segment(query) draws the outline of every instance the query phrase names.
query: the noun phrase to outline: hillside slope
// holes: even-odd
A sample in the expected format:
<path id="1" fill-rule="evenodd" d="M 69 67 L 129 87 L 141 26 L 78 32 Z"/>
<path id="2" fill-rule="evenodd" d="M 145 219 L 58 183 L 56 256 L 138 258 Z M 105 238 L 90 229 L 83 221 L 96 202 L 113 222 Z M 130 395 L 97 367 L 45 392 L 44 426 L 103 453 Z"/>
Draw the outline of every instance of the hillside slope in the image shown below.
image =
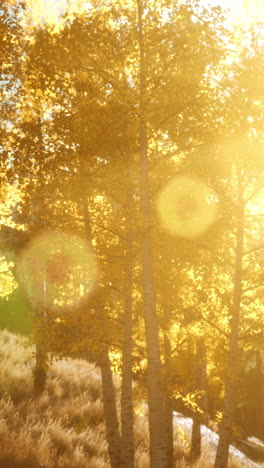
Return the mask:
<path id="1" fill-rule="evenodd" d="M 33 399 L 33 381 L 32 377 L 34 365 L 33 347 L 29 344 L 27 339 L 4 330 L 0 332 L 0 468 L 110 468 L 105 433 L 100 370 L 94 365 L 83 360 L 71 359 L 54 361 L 48 372 L 47 389 L 38 399 Z M 137 403 L 135 422 L 136 468 L 149 468 L 148 447 L 147 404 Z M 175 454 L 177 461 L 177 467 L 190 467 L 184 455 L 188 453 L 191 429 L 191 420 L 175 413 Z M 193 467 L 197 468 L 208 468 L 212 467 L 217 436 L 208 429 L 203 427 L 203 452 L 200 459 Z M 252 467 L 261 466 L 252 462 L 237 451 L 229 462 L 232 467 Z M 118 401 L 120 384 L 119 378 L 114 376 Z"/>

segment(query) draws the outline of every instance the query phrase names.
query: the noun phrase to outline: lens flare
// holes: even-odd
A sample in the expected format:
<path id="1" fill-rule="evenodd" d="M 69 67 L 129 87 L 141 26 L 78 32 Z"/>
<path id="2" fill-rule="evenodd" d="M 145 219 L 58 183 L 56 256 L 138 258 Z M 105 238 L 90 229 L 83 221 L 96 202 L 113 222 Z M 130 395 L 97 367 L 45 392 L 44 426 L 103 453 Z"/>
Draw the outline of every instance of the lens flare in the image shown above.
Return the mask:
<path id="1" fill-rule="evenodd" d="M 95 285 L 97 274 L 97 268 L 95 258 L 91 247 L 88 242 L 76 235 L 54 231 L 49 231 L 34 238 L 23 252 L 18 261 L 17 272 L 18 279 L 32 305 L 36 307 L 41 306 L 50 310 L 65 309 L 75 306 L 86 297 L 90 295 Z"/>
<path id="2" fill-rule="evenodd" d="M 163 228 L 171 234 L 191 239 L 193 239 L 204 233 L 215 220 L 217 213 L 217 198 L 211 189 L 204 183 L 200 180 L 188 177 L 178 176 L 169 181 L 169 182 L 159 193 L 157 199 L 157 208 Z"/>

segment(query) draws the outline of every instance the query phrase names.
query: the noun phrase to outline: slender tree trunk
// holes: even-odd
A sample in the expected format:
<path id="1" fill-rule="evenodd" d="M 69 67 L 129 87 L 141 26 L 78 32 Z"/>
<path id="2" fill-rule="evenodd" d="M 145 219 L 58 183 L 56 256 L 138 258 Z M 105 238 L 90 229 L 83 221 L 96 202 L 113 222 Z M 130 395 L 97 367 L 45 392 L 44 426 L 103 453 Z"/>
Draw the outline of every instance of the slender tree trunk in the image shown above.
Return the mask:
<path id="1" fill-rule="evenodd" d="M 48 356 L 47 349 L 47 336 L 45 311 L 41 309 L 36 313 L 35 322 L 35 328 L 36 350 L 36 362 L 34 372 L 34 396 L 37 397 L 44 391 L 46 385 L 47 371 L 47 360 Z"/>
<path id="2" fill-rule="evenodd" d="M 106 431 L 111 468 L 120 468 L 120 443 L 121 445 L 120 437 L 116 403 L 116 397 L 112 374 L 111 365 L 108 352 L 108 347 L 102 343 L 101 354 L 99 364 L 101 369 L 104 413 L 106 427 Z M 87 239 L 92 240 L 92 233 L 89 212 L 86 198 L 82 198 L 85 232 Z M 98 302 L 99 300 L 98 309 L 100 314 L 103 309 L 104 305 L 100 298 L 100 294 L 98 294 Z"/>
<path id="3" fill-rule="evenodd" d="M 262 429 L 264 421 L 263 414 L 263 395 L 264 393 L 263 382 L 262 363 L 261 354 L 260 350 L 256 350 L 256 385 L 257 385 L 255 397 L 256 398 L 254 408 L 252 412 L 255 423 L 255 432 L 257 437 L 260 437 L 260 434 L 263 432 Z"/>
<path id="4" fill-rule="evenodd" d="M 129 227 L 131 211 L 131 190 L 128 190 L 127 210 L 126 223 L 127 227 L 126 252 L 126 270 L 125 274 L 126 278 L 125 285 L 125 302 L 123 322 L 123 336 L 122 359 L 122 373 L 121 396 L 121 467 L 126 468 L 134 468 L 134 446 L 133 423 L 133 411 L 132 388 L 132 322 L 133 304 L 132 300 L 133 280 L 133 262 L 132 258 L 133 254 L 133 245 L 131 228 Z"/>
<path id="5" fill-rule="evenodd" d="M 151 221 L 150 206 L 149 181 L 148 156 L 148 147 L 146 113 L 146 65 L 144 43 L 142 20 L 143 12 L 142 0 L 138 0 L 138 30 L 140 58 L 140 104 L 139 108 L 140 118 L 139 138 L 140 150 L 140 164 L 141 172 L 140 176 L 141 184 L 141 195 L 143 222 L 142 245 L 143 294 L 144 313 L 148 368 L 147 372 L 149 415 L 150 455 L 151 468 L 165 468 L 167 464 L 166 442 L 165 429 L 165 418 L 163 406 L 163 396 L 162 371 L 160 350 L 159 335 L 153 274 L 152 244 L 150 230 Z"/>
<path id="6" fill-rule="evenodd" d="M 198 415 L 194 414 L 192 418 L 192 426 L 191 443 L 191 447 L 190 458 L 193 464 L 199 457 L 201 453 L 201 428 L 200 415 Z"/>
<path id="7" fill-rule="evenodd" d="M 199 457 L 201 453 L 201 422 L 207 424 L 209 419 L 209 410 L 207 390 L 207 367 L 205 349 L 203 344 L 199 339 L 197 342 L 197 366 L 196 373 L 195 386 L 194 390 L 199 390 L 204 392 L 200 401 L 200 406 L 203 413 L 202 415 L 194 415 L 193 418 L 192 434 L 191 441 L 191 459 L 194 463 Z"/>
<path id="8" fill-rule="evenodd" d="M 199 417 L 193 415 L 192 433 L 191 440 L 191 461 L 194 462 L 198 459 L 201 453 L 201 426 L 200 422 Z"/>
<path id="9" fill-rule="evenodd" d="M 43 345 L 40 343 L 36 343 L 36 363 L 34 373 L 34 396 L 37 397 L 42 394 L 46 386 L 47 372 L 46 367 L 47 369 L 47 353 L 45 349 L 43 349 Z"/>
<path id="10" fill-rule="evenodd" d="M 39 396 L 44 390 L 46 385 L 48 362 L 48 334 L 47 330 L 48 326 L 47 319 L 46 292 L 47 293 L 46 289 L 47 285 L 45 279 L 40 292 L 42 296 L 43 305 L 35 311 L 35 328 L 36 350 L 36 361 L 34 373 L 34 393 L 35 397 Z M 44 160 L 45 146 L 43 142 L 43 133 L 41 117 L 38 117 L 36 125 L 36 130 L 38 141 L 38 150 L 40 155 L 42 155 Z M 45 208 L 46 202 L 45 198 L 41 198 L 38 202 L 41 207 L 41 216 L 45 217 Z M 40 175 L 40 192 L 41 194 L 45 193 L 45 187 L 43 175 Z M 43 220 L 41 224 L 43 225 Z"/>
<path id="11" fill-rule="evenodd" d="M 204 393 L 203 397 L 202 398 L 202 410 L 204 411 L 203 416 L 203 420 L 206 425 L 208 425 L 209 421 L 209 408 L 208 389 L 207 368 L 207 361 L 206 348 L 202 342 L 201 341 L 198 343 L 199 349 L 201 371 L 200 378 L 201 388 Z"/>
<path id="12" fill-rule="evenodd" d="M 241 171 L 238 172 L 238 218 L 236 238 L 236 256 L 233 295 L 233 302 L 231 326 L 231 333 L 229 347 L 228 370 L 225 386 L 225 392 L 223 414 L 215 463 L 215 468 L 226 468 L 228 461 L 229 446 L 231 438 L 231 433 L 233 414 L 235 403 L 235 387 L 237 379 L 237 370 L 238 364 L 237 360 L 238 350 L 240 309 L 242 290 L 242 278 L 243 256 L 244 232 L 244 211 L 243 188 Z"/>
<path id="13" fill-rule="evenodd" d="M 170 383 L 171 375 L 171 348 L 170 341 L 165 331 L 164 333 L 164 357 L 165 361 L 164 384 L 165 389 L 164 396 L 164 407 L 166 423 L 166 435 L 167 457 L 167 467 L 170 468 L 173 466 L 173 408 L 172 403 Z"/>
<path id="14" fill-rule="evenodd" d="M 107 347 L 104 345 L 102 345 L 100 364 L 102 379 L 103 401 L 104 412 L 106 427 L 106 432 L 111 468 L 120 468 L 120 444 L 121 444 L 119 432 L 119 427 L 116 406 L 116 399 L 115 392 L 112 375 L 111 366 Z"/>
<path id="15" fill-rule="evenodd" d="M 192 426 L 191 445 L 191 449 L 190 458 L 193 463 L 199 458 L 201 451 L 201 433 L 200 414 L 194 414 L 192 418 L 193 421 Z M 196 342 L 196 362 L 194 372 L 194 379 L 193 390 L 201 390 L 201 370 L 202 372 L 201 365 L 201 355 L 198 340 Z"/>

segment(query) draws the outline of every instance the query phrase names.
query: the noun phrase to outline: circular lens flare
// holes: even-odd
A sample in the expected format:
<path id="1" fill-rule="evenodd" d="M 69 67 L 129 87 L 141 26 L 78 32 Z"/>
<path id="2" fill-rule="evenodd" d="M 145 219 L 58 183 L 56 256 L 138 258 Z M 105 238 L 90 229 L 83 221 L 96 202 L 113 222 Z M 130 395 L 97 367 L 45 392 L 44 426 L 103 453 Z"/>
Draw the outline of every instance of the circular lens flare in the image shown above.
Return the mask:
<path id="1" fill-rule="evenodd" d="M 46 273 L 47 281 L 56 284 L 61 284 L 66 283 L 69 278 L 71 269 L 73 266 L 71 258 L 63 252 L 59 251 L 52 254 L 50 260 L 48 260 L 46 267 Z"/>
<path id="2" fill-rule="evenodd" d="M 31 303 L 35 306 L 40 306 L 51 309 L 68 308 L 75 306 L 85 297 L 90 295 L 95 285 L 97 274 L 97 267 L 94 255 L 91 247 L 88 242 L 76 235 L 54 231 L 49 231 L 34 238 L 23 252 L 19 259 L 17 268 L 18 278 L 25 292 Z"/>
<path id="3" fill-rule="evenodd" d="M 198 205 L 191 194 L 189 195 L 184 195 L 176 202 L 176 206 L 175 207 L 177 216 L 178 216 L 183 219 L 191 219 L 197 209 Z"/>
<path id="4" fill-rule="evenodd" d="M 167 185 L 159 192 L 156 204 L 163 228 L 171 234 L 191 239 L 193 239 L 204 233 L 215 220 L 217 213 L 217 199 L 210 187 L 201 181 L 190 177 L 177 176 L 169 181 Z"/>

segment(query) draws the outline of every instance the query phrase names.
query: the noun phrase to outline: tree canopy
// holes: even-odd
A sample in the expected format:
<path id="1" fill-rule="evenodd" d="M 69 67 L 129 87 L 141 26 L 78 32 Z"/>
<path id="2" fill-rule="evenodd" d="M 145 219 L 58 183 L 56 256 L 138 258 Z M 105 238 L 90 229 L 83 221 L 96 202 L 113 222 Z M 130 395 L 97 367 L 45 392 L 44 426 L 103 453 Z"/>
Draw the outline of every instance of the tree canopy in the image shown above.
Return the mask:
<path id="1" fill-rule="evenodd" d="M 257 356 L 258 371 L 262 376 L 263 348 L 263 184 L 263 42 L 261 21 L 239 34 L 227 22 L 228 14 L 218 6 L 206 7 L 203 2 L 129 1 L 56 2 L 45 11 L 39 3 L 5 1 L 1 6 L 3 47 L 1 81 L 2 87 L 1 214 L 1 314 L 13 314 L 11 304 L 18 308 L 20 300 L 27 303 L 29 317 L 35 322 L 35 338 L 40 368 L 48 354 L 81 356 L 99 363 L 105 384 L 105 413 L 111 466 L 134 467 L 133 409 L 136 392 L 132 392 L 132 378 L 137 381 L 141 394 L 147 393 L 149 408 L 150 464 L 152 468 L 171 467 L 173 462 L 171 423 L 173 409 L 180 404 L 192 415 L 194 424 L 216 419 L 221 427 L 215 468 L 227 466 L 228 448 L 233 436 L 233 423 L 239 407 L 248 405 L 243 395 L 249 392 L 244 378 L 251 356 Z M 112 393 L 106 394 L 112 379 L 109 357 L 112 367 L 123 376 L 120 429 Z M 215 381 L 219 388 L 225 388 L 224 400 L 212 395 Z"/>

